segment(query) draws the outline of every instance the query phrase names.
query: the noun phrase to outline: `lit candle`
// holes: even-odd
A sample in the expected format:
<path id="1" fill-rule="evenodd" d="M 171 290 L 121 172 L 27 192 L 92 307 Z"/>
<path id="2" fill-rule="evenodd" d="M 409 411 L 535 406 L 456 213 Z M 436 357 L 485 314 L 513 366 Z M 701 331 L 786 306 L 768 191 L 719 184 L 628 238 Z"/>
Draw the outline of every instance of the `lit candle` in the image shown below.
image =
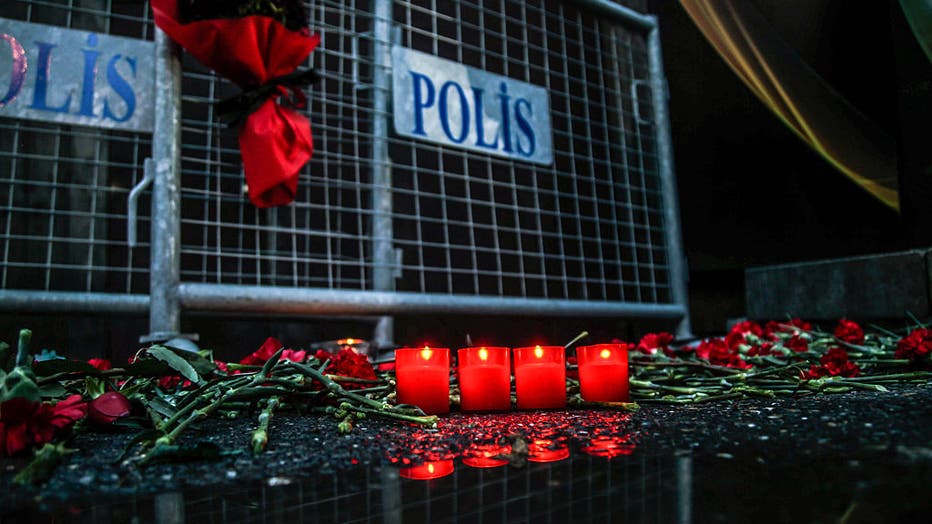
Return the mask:
<path id="1" fill-rule="evenodd" d="M 403 467 L 399 469 L 399 475 L 404 478 L 415 480 L 430 480 L 440 478 L 450 474 L 454 471 L 454 467 L 453 460 L 447 460 L 427 461 L 421 464 L 414 466 Z"/>
<path id="2" fill-rule="evenodd" d="M 502 347 L 475 347 L 458 349 L 459 373 L 459 381 L 461 396 L 461 411 L 505 411 L 511 409 L 510 392 L 510 361 L 508 348 Z"/>
<path id="3" fill-rule="evenodd" d="M 565 357 L 564 348 L 560 346 L 537 346 L 514 349 L 514 361 L 517 409 L 561 408 L 566 406 Z"/>
<path id="4" fill-rule="evenodd" d="M 628 371 L 628 357 L 627 344 L 601 344 L 576 348 L 579 368 L 579 377 L 581 394 L 584 400 L 589 401 L 616 402 L 627 402 L 629 398 Z"/>
<path id="5" fill-rule="evenodd" d="M 395 354 L 397 389 L 397 400 L 399 404 L 409 404 L 419 406 L 426 414 L 444 414 L 449 412 L 449 348 L 404 348 L 396 349 Z"/>

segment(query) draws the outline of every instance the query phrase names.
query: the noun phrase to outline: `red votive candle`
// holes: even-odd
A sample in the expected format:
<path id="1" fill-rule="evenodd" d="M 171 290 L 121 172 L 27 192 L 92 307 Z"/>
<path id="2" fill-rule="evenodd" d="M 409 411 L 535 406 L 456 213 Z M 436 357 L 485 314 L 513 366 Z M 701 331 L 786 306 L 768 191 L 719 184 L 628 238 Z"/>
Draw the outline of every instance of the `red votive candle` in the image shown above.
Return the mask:
<path id="1" fill-rule="evenodd" d="M 400 348 L 395 350 L 395 354 L 397 389 L 397 400 L 399 404 L 407 404 L 419 406 L 426 414 L 445 414 L 449 412 L 449 348 Z"/>
<path id="2" fill-rule="evenodd" d="M 628 353 L 626 344 L 599 344 L 576 348 L 579 371 L 580 391 L 584 400 L 588 401 L 605 402 L 627 402 L 629 398 L 628 369 Z"/>
<path id="3" fill-rule="evenodd" d="M 502 347 L 475 347 L 458 349 L 459 372 L 459 382 L 461 394 L 461 411 L 507 411 L 511 408 L 510 395 L 510 361 L 508 348 Z"/>
<path id="4" fill-rule="evenodd" d="M 563 408 L 566 404 L 566 384 L 565 351 L 562 346 L 534 346 L 514 349 L 514 362 L 517 404 L 517 409 Z"/>
<path id="5" fill-rule="evenodd" d="M 415 480 L 430 480 L 440 478 L 450 474 L 454 471 L 454 464 L 452 459 L 448 460 L 427 461 L 421 464 L 413 466 L 403 467 L 399 469 L 399 475 L 403 478 Z"/>

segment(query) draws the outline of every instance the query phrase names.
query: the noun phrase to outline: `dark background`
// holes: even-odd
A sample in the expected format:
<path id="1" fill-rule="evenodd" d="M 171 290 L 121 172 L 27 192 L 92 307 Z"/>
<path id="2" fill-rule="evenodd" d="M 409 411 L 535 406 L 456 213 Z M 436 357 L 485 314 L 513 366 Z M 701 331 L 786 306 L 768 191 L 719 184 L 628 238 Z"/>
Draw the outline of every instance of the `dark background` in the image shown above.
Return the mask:
<path id="1" fill-rule="evenodd" d="M 691 310 L 694 330 L 700 334 L 723 330 L 725 320 L 744 315 L 743 269 L 748 267 L 932 246 L 932 223 L 929 218 L 930 138 L 932 68 L 912 34 L 896 0 L 863 2 L 839 0 L 755 0 L 751 1 L 777 31 L 834 89 L 898 141 L 901 173 L 902 213 L 898 214 L 862 190 L 802 142 L 751 93 L 712 48 L 677 1 L 650 0 L 650 11 L 659 15 L 670 99 L 675 167 L 679 187 L 685 249 L 689 264 Z"/>

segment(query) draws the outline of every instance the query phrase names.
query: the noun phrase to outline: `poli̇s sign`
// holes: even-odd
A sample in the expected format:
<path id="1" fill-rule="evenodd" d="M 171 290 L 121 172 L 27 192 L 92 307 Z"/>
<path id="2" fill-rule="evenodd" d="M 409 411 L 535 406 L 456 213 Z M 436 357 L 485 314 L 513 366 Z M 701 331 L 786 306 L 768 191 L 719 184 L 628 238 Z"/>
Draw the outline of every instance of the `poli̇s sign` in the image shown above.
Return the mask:
<path id="1" fill-rule="evenodd" d="M 58 27 L 4 19 L 0 19 L 0 116 L 7 117 L 149 132 L 153 130 L 154 43 Z"/>
<path id="2" fill-rule="evenodd" d="M 504 157 L 550 166 L 553 161 L 551 124 L 548 92 L 544 88 L 490 73 L 437 57 L 398 46 L 392 48 L 394 124 L 395 131 L 401 135 Z"/>

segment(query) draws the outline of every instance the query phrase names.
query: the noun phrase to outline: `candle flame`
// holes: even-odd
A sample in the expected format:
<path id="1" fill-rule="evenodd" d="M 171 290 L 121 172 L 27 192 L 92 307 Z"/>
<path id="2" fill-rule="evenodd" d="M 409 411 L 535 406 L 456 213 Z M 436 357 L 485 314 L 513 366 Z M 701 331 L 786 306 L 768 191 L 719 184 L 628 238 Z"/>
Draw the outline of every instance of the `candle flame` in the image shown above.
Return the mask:
<path id="1" fill-rule="evenodd" d="M 611 356 L 611 351 L 608 349 L 602 349 L 600 353 L 600 357 L 603 359 L 609 359 Z"/>
<path id="2" fill-rule="evenodd" d="M 433 352 L 429 347 L 425 346 L 426 347 L 422 350 L 421 350 L 420 354 L 423 360 L 430 360 L 431 357 Z"/>
<path id="3" fill-rule="evenodd" d="M 535 357 L 539 359 L 543 357 L 543 350 L 541 346 L 537 345 L 534 350 Z"/>
<path id="4" fill-rule="evenodd" d="M 488 353 L 487 349 L 483 347 L 479 349 L 478 354 L 479 359 L 483 361 L 487 361 L 488 359 Z"/>
<path id="5" fill-rule="evenodd" d="M 358 342 L 360 342 L 353 338 L 346 338 L 348 339 L 339 340 L 338 343 L 342 345 L 352 345 Z"/>
<path id="6" fill-rule="evenodd" d="M 427 469 L 430 474 L 433 474 L 435 471 L 434 464 L 432 463 L 428 463 L 427 465 Z"/>

